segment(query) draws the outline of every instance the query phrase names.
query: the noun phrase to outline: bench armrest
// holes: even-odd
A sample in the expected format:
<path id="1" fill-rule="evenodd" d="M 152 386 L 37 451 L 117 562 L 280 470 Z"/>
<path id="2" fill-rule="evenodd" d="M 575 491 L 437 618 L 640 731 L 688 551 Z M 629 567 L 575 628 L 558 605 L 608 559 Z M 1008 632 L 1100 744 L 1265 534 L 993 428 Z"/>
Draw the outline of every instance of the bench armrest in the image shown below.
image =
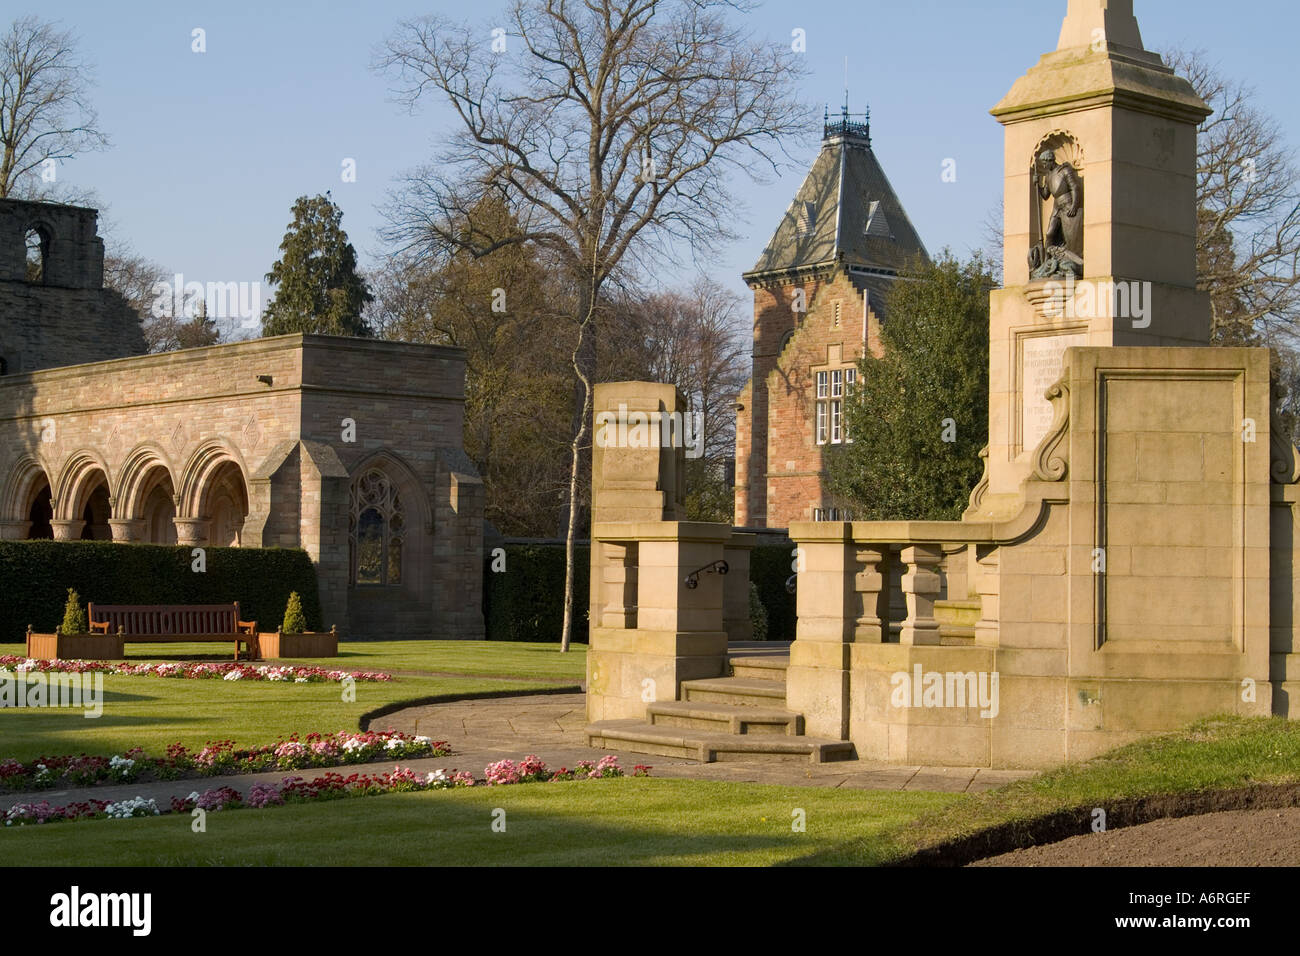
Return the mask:
<path id="1" fill-rule="evenodd" d="M 237 628 L 243 633 L 251 635 L 256 635 L 257 621 L 245 621 L 237 620 Z"/>
<path id="2" fill-rule="evenodd" d="M 109 633 L 110 623 L 107 621 L 101 622 L 89 621 L 89 633 Z"/>

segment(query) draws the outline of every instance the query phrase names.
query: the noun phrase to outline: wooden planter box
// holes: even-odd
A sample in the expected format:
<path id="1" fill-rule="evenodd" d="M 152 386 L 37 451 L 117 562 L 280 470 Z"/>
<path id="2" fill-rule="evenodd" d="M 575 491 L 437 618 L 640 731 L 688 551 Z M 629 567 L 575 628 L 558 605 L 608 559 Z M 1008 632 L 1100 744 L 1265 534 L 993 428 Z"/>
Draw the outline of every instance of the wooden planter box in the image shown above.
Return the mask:
<path id="1" fill-rule="evenodd" d="M 26 639 L 26 652 L 28 657 L 45 660 L 91 660 L 124 659 L 124 642 L 122 634 L 76 634 L 72 635 L 35 633 L 29 628 Z"/>
<path id="2" fill-rule="evenodd" d="M 329 632 L 310 632 L 295 634 L 283 634 L 279 631 L 272 633 L 263 632 L 259 634 L 261 657 L 265 659 L 304 658 L 319 658 L 336 657 L 338 653 L 338 643 L 337 628 L 333 626 Z"/>

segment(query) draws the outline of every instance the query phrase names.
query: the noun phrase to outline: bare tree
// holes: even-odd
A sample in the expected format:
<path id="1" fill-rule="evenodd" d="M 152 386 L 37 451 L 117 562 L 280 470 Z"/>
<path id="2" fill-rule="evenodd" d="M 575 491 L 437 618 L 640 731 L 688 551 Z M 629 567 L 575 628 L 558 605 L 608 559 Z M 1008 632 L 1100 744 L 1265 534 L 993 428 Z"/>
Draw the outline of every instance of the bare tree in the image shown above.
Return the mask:
<path id="1" fill-rule="evenodd" d="M 981 253 L 986 260 L 992 275 L 999 286 L 1003 281 L 1004 253 L 1004 233 L 1005 203 L 1001 196 L 987 211 L 981 223 L 983 242 L 978 248 L 970 251 Z"/>
<path id="2" fill-rule="evenodd" d="M 461 248 L 479 257 L 510 244 L 533 243 L 547 251 L 574 288 L 572 369 L 578 382 L 570 457 L 564 622 L 560 649 L 567 652 L 573 617 L 573 560 L 584 449 L 588 448 L 598 315 L 607 286 L 622 268 L 670 258 L 675 242 L 703 251 L 730 236 L 738 208 L 730 185 L 740 174 L 756 177 L 764 166 L 776 169 L 784 137 L 811 129 L 810 111 L 794 94 L 803 66 L 791 49 L 763 44 L 728 18 L 753 7 L 744 0 L 515 0 L 502 29 L 459 27 L 433 17 L 403 22 L 376 58 L 376 67 L 398 78 L 397 97 L 412 107 L 428 94 L 445 100 L 454 113 L 456 130 L 438 163 L 415 172 L 393 200 L 387 237 L 409 249 Z M 481 227 L 462 228 L 470 210 L 487 194 L 505 201 L 519 228 L 503 236 Z"/>
<path id="3" fill-rule="evenodd" d="M 1198 230 L 1198 286 L 1212 295 L 1212 340 L 1226 345 L 1273 340 L 1278 333 L 1293 337 L 1300 322 L 1300 175 L 1277 122 L 1253 106 L 1254 92 L 1249 86 L 1226 79 L 1202 52 L 1176 50 L 1164 56 L 1167 62 L 1189 81 L 1214 112 L 1199 128 L 1197 167 Z"/>
<path id="4" fill-rule="evenodd" d="M 702 446 L 687 459 L 686 519 L 690 520 L 732 522 L 734 497 L 727 479 L 727 463 L 734 455 L 735 427 L 734 401 L 750 374 L 751 329 L 743 316 L 739 296 L 711 279 L 701 277 L 690 287 L 634 299 L 619 305 L 619 314 L 627 317 L 615 333 L 622 341 L 616 346 L 626 367 L 618 377 L 672 383 L 679 388 L 691 413 L 698 414 L 702 432 L 695 438 Z"/>
<path id="5" fill-rule="evenodd" d="M 106 137 L 96 128 L 97 117 L 88 100 L 89 67 L 76 53 L 76 35 L 30 16 L 15 20 L 0 41 L 0 198 L 16 195 L 37 195 L 43 191 L 39 184 L 50 179 L 42 176 L 52 163 L 108 145 Z"/>

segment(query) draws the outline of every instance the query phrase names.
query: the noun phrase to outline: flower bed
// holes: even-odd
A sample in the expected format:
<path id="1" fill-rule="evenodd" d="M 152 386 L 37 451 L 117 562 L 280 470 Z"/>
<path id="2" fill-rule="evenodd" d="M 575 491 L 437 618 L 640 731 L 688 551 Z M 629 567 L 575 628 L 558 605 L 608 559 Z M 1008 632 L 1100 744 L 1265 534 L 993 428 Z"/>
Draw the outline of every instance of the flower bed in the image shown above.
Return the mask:
<path id="1" fill-rule="evenodd" d="M 196 809 L 213 812 L 247 807 L 256 809 L 317 800 L 378 795 L 386 793 L 449 789 L 476 786 L 476 780 L 470 772 L 440 769 L 424 774 L 397 765 L 391 773 L 344 775 L 330 772 L 308 781 L 298 776 L 285 777 L 280 785 L 255 783 L 246 797 L 228 786 L 172 799 L 169 811 L 159 810 L 154 800 L 139 797 L 115 803 L 94 800 L 53 807 L 46 802 L 15 805 L 3 815 L 6 827 L 86 819 L 121 819 L 173 813 L 189 813 Z M 602 779 L 625 776 L 614 755 L 609 755 L 596 762 L 580 761 L 574 770 L 549 771 L 543 762 L 531 755 L 518 764 L 503 760 L 484 769 L 488 785 L 581 779 Z M 651 766 L 635 765 L 632 776 L 648 777 Z"/>
<path id="2" fill-rule="evenodd" d="M 197 663 L 146 663 L 134 664 L 89 660 L 45 660 L 0 654 L 0 674 L 37 672 L 80 673 L 99 672 L 115 676 L 239 680 L 306 683 L 335 682 L 349 679 L 359 682 L 389 682 L 395 679 L 384 672 L 331 670 L 318 667 L 301 667 L 285 665 L 255 665 L 229 662 Z"/>
<path id="3" fill-rule="evenodd" d="M 236 749 L 232 740 L 210 742 L 200 750 L 192 751 L 180 743 L 171 744 L 162 757 L 148 757 L 139 747 L 111 757 L 81 755 L 42 757 L 25 764 L 13 759 L 0 760 L 0 790 L 46 789 L 57 786 L 80 787 L 104 784 L 303 769 L 386 760 L 446 756 L 450 751 L 446 742 L 393 732 L 338 733 L 331 735 L 311 734 L 301 740 L 295 735 L 271 745 L 248 749 Z"/>

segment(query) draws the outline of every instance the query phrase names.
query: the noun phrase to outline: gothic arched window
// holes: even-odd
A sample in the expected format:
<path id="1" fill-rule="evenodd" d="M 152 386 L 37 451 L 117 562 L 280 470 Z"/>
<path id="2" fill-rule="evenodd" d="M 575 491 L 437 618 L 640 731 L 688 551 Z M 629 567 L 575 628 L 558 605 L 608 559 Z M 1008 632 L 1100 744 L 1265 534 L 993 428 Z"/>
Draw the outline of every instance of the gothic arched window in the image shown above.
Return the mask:
<path id="1" fill-rule="evenodd" d="M 396 585 L 401 583 L 401 563 L 402 545 L 405 534 L 404 515 L 398 491 L 385 473 L 377 469 L 365 471 L 352 485 L 350 496 L 350 522 L 351 581 L 356 585 Z"/>

